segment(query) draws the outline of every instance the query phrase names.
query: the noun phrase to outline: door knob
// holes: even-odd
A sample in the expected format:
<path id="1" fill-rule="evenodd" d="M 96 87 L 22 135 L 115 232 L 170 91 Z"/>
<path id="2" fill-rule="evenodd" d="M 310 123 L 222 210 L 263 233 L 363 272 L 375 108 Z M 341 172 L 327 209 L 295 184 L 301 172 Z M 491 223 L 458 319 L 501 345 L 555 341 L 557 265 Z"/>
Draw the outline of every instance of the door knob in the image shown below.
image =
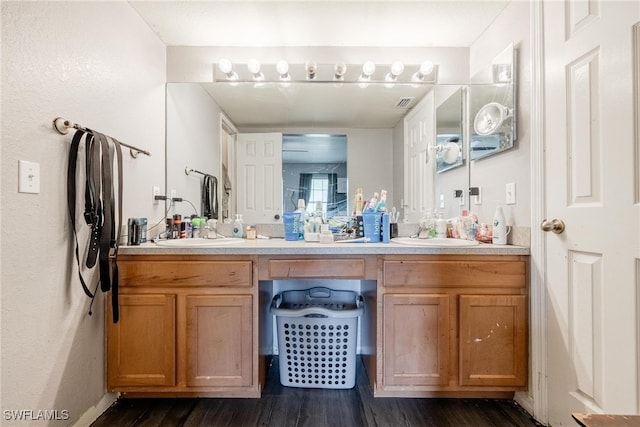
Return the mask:
<path id="1" fill-rule="evenodd" d="M 546 219 L 542 221 L 541 225 L 541 229 L 546 232 L 552 231 L 557 234 L 559 234 L 563 232 L 565 228 L 565 225 L 563 221 L 558 219 L 546 220 Z"/>
<path id="2" fill-rule="evenodd" d="M 280 219 L 280 215 L 279 214 L 275 214 L 274 216 L 274 220 L 278 220 Z"/>

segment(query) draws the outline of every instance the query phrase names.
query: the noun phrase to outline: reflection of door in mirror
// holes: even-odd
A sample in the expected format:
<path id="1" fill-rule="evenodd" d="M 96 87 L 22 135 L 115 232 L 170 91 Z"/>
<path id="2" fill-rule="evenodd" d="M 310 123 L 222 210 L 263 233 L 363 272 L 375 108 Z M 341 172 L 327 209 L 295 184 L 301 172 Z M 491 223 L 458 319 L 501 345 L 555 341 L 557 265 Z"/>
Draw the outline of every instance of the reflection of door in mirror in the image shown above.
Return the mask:
<path id="1" fill-rule="evenodd" d="M 220 181 L 218 198 L 220 201 L 220 221 L 234 218 L 236 205 L 236 190 L 233 182 L 231 178 L 235 176 L 235 143 L 237 131 L 231 121 L 223 114 L 220 114 Z"/>
<path id="2" fill-rule="evenodd" d="M 283 184 L 282 188 L 283 212 L 290 212 L 296 210 L 298 206 L 298 199 L 304 200 L 306 210 L 311 213 L 321 208 L 326 219 L 338 216 L 348 216 L 347 177 L 347 136 L 330 134 L 284 134 L 282 145 L 282 170 Z"/>
<path id="3" fill-rule="evenodd" d="M 462 87 L 458 87 L 455 91 L 448 95 L 445 92 L 446 99 L 436 107 L 436 171 L 440 173 L 463 165 L 463 134 L 462 130 L 463 110 L 463 106 Z M 455 86 L 448 87 L 444 87 L 439 92 L 443 93 L 445 89 L 452 90 L 456 88 Z"/>
<path id="4" fill-rule="evenodd" d="M 237 135 L 236 148 L 236 158 L 237 204 L 238 212 L 243 213 L 243 219 L 246 224 L 267 224 L 281 221 L 282 201 L 280 189 L 282 184 L 282 133 L 241 133 Z"/>

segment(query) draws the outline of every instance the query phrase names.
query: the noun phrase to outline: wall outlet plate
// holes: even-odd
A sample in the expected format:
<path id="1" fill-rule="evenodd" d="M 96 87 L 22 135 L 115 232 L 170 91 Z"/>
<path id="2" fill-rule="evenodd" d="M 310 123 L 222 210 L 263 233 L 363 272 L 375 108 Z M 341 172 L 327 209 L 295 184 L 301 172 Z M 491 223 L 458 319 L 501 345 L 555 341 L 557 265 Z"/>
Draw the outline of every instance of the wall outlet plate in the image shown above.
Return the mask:
<path id="1" fill-rule="evenodd" d="M 159 204 L 159 200 L 156 200 L 155 197 L 156 196 L 160 195 L 160 187 L 158 186 L 153 186 L 152 189 L 152 201 L 153 205 L 157 205 Z"/>
<path id="2" fill-rule="evenodd" d="M 506 204 L 510 205 L 516 203 L 516 192 L 515 183 L 513 182 L 511 183 L 507 183 L 505 189 L 506 192 L 505 195 Z"/>
<path id="3" fill-rule="evenodd" d="M 471 196 L 473 200 L 474 205 L 481 205 L 482 203 L 482 189 L 481 187 L 477 187 L 478 191 L 478 194 L 476 195 Z"/>

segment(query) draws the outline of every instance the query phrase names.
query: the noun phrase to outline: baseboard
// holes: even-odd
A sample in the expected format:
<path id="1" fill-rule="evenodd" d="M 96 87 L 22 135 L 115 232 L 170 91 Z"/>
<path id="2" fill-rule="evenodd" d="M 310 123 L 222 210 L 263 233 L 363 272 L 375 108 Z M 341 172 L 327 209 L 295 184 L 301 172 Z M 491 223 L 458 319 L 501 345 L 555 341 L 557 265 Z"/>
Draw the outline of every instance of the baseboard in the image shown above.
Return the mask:
<path id="1" fill-rule="evenodd" d="M 120 393 L 106 393 L 97 404 L 87 409 L 81 416 L 73 425 L 73 427 L 85 427 L 89 426 L 103 413 L 118 399 Z"/>
<path id="2" fill-rule="evenodd" d="M 533 417 L 534 411 L 534 404 L 533 399 L 530 393 L 526 392 L 516 392 L 514 396 L 514 400 L 529 414 Z"/>

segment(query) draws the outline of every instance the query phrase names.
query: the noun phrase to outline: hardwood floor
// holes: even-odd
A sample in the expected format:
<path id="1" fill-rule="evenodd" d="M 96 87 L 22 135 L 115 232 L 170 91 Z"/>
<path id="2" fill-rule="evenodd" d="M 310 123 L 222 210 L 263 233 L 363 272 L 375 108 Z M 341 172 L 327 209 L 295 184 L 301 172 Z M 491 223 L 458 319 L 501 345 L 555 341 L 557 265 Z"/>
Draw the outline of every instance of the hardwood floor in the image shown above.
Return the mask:
<path id="1" fill-rule="evenodd" d="M 203 399 L 188 398 L 166 399 L 121 399 L 98 418 L 91 426 L 102 427 L 181 426 L 186 427 L 203 426 L 261 426 L 280 427 L 297 426 L 316 427 L 325 426 L 366 427 L 416 427 L 420 426 L 447 427 L 495 427 L 510 426 L 514 427 L 541 426 L 513 401 L 485 399 L 425 399 L 373 398 L 362 362 L 358 362 L 356 387 L 349 390 L 308 389 L 284 387 L 280 385 L 277 359 L 274 358 L 270 367 L 266 386 L 260 399 Z"/>

